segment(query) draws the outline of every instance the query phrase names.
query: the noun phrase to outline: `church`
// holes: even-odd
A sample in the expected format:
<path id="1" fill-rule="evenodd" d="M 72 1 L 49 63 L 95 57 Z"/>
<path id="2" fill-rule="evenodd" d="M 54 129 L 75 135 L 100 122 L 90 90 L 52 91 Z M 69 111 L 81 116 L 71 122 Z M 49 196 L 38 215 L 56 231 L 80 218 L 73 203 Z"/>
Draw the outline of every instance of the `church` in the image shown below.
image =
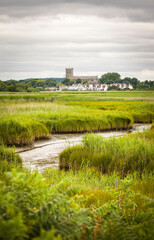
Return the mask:
<path id="1" fill-rule="evenodd" d="M 72 68 L 66 68 L 66 78 L 70 78 L 68 79 L 76 81 L 77 79 L 81 79 L 82 82 L 85 80 L 93 82 L 98 82 L 98 76 L 74 76 L 74 69 Z"/>

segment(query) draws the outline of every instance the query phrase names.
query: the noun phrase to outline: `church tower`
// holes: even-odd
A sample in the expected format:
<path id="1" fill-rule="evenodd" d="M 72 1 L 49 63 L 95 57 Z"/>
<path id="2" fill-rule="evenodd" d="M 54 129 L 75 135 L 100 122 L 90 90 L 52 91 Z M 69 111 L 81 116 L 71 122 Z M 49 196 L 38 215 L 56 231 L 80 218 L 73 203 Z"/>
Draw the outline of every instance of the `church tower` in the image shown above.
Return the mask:
<path id="1" fill-rule="evenodd" d="M 73 68 L 66 68 L 66 78 L 72 79 L 74 75 L 73 72 Z"/>

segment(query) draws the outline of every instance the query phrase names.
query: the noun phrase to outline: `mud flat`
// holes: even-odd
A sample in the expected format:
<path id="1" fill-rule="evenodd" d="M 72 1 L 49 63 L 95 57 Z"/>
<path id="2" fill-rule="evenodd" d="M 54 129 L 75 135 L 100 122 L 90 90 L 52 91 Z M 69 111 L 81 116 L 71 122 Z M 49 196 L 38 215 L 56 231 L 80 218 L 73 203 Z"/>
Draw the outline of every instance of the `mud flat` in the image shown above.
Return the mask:
<path id="1" fill-rule="evenodd" d="M 16 148 L 16 150 L 22 158 L 23 160 L 23 165 L 33 170 L 37 168 L 40 172 L 41 171 L 48 167 L 58 168 L 59 166 L 59 155 L 66 147 L 75 145 L 81 143 L 83 135 L 84 134 L 54 134 L 50 140 L 40 141 L 35 142 L 33 146 L 32 147 L 28 147 Z M 100 135 L 104 137 L 104 138 L 108 138 L 114 136 L 118 137 L 123 135 L 128 134 L 128 131 L 113 131 L 109 132 L 95 133 Z M 149 129 L 151 125 L 152 124 L 134 124 L 134 128 L 131 131 L 132 133 L 145 131 L 143 130 L 145 129 Z"/>

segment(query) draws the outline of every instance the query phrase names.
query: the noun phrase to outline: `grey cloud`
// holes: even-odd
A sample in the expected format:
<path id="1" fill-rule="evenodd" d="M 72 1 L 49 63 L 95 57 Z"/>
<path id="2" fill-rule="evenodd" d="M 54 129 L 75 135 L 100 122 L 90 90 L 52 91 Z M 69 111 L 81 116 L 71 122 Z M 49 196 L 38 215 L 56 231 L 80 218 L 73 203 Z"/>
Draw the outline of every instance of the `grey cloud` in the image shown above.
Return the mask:
<path id="1" fill-rule="evenodd" d="M 97 15 L 109 18 L 116 17 L 126 17 L 134 21 L 154 21 L 154 14 L 153 16 L 154 9 L 154 0 L 149 0 L 145 1 L 145 0 L 105 0 L 25 0 L 5 0 L 0 2 L 0 14 L 20 18 L 28 16 L 47 15 L 62 14 L 88 14 Z"/>
<path id="2" fill-rule="evenodd" d="M 73 65 L 78 75 L 83 74 L 87 75 L 89 70 L 95 74 L 111 71 L 128 72 L 135 77 L 135 73 L 143 72 L 142 77 L 153 73 L 154 59 L 154 42 L 153 5 L 153 1 L 133 0 L 126 1 L 124 0 L 90 0 L 84 1 L 78 0 L 54 0 L 56 1 L 42 0 L 0 0 L 0 79 L 4 79 L 14 78 L 21 79 L 25 77 L 46 76 L 45 73 L 50 73 L 62 72 L 59 76 L 63 76 L 65 66 Z"/>
<path id="3" fill-rule="evenodd" d="M 153 0 L 131 0 L 127 1 L 129 0 L 25 0 L 5 0 L 0 2 L 0 6 L 28 6 L 43 5 L 47 5 L 51 4 L 51 5 L 56 3 L 60 4 L 71 3 L 83 3 L 102 6 L 106 5 L 109 6 L 125 7 L 132 8 L 141 8 L 154 7 L 154 3 Z"/>

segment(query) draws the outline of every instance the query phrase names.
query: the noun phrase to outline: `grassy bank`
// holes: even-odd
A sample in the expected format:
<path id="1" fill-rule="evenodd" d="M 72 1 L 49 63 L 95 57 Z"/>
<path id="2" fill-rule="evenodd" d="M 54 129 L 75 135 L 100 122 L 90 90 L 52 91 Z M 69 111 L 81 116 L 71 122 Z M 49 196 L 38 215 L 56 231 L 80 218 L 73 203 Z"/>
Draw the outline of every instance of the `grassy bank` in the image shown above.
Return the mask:
<path id="1" fill-rule="evenodd" d="M 81 93 L 67 92 L 61 92 L 59 93 L 22 94 L 0 94 L 0 143 L 10 145 L 31 145 L 35 140 L 49 138 L 52 133 L 72 133 L 95 132 L 108 130 L 127 129 L 132 128 L 133 122 L 148 123 L 154 119 L 154 105 L 152 101 L 153 92 L 144 92 L 113 92 L 109 93 L 91 92 Z M 147 103 L 147 97 L 149 96 L 151 100 Z M 121 100 L 116 100 L 118 99 L 125 96 L 125 99 Z M 114 101 L 111 101 L 110 97 L 115 97 Z M 138 96 L 141 100 L 137 100 Z"/>
<path id="2" fill-rule="evenodd" d="M 145 101 L 149 101 L 153 100 L 154 95 L 154 91 L 123 91 L 97 92 L 79 92 L 77 91 L 73 92 L 70 91 L 66 92 L 50 92 L 30 93 L 4 93 L 0 92 L 0 101 L 6 102 L 10 101 L 19 102 L 17 101 L 28 102 L 26 101 L 32 102 L 30 101 L 36 102 L 40 102 L 44 101 L 48 102 L 59 101 L 66 101 L 64 102 L 71 101 L 93 101 L 91 102 L 104 101 L 114 100 L 123 101 L 130 101 L 128 100 L 134 101 L 138 101 L 142 100 Z"/>
<path id="3" fill-rule="evenodd" d="M 133 122 L 133 118 L 127 112 L 109 111 L 104 112 L 98 109 L 89 109 L 85 107 L 77 106 L 67 106 L 63 104 L 49 103 L 33 103 L 29 104 L 26 103 L 22 104 L 2 104 L 0 110 L 1 114 L 0 119 L 0 142 L 9 145 L 28 145 L 33 143 L 35 139 L 48 138 L 50 134 L 55 133 L 61 133 L 92 132 L 117 129 L 128 129 L 132 127 Z"/>
<path id="4" fill-rule="evenodd" d="M 86 168 L 82 167 L 79 171 L 62 171 L 55 169 L 47 169 L 44 173 L 32 172 L 26 169 L 22 169 L 15 164 L 17 155 L 14 156 L 13 150 L 8 149 L 4 147 L 0 156 L 0 160 L 3 164 L 0 165 L 0 169 L 3 173 L 0 177 L 0 239 L 5 240 L 22 240 L 26 239 L 39 240 L 46 240 L 51 239 L 60 240 L 95 240 L 99 239 L 112 240 L 116 239 L 125 240 L 130 239 L 153 240 L 153 224 L 152 219 L 153 209 L 154 187 L 152 175 L 147 172 L 142 173 L 141 175 L 135 172 L 122 179 L 116 174 L 104 175 L 92 168 Z M 4 161 L 10 161 L 10 151 L 11 151 L 11 160 L 14 165 L 11 169 L 6 168 Z"/>
<path id="5" fill-rule="evenodd" d="M 5 174 L 4 173 L 8 171 L 10 171 L 15 168 L 19 170 L 20 169 L 21 171 L 22 163 L 22 159 L 19 157 L 20 156 L 15 154 L 15 149 L 11 148 L 8 148 L 3 145 L 0 145 L 0 179 L 4 179 L 3 178 Z"/>
<path id="6" fill-rule="evenodd" d="M 113 137 L 109 139 L 105 139 L 98 135 L 88 134 L 83 137 L 83 141 L 81 145 L 73 146 L 74 147 L 69 147 L 63 151 L 60 155 L 60 167 L 68 169 L 78 169 L 83 166 L 92 167 L 96 168 L 99 172 L 110 174 L 114 172 L 118 174 L 122 177 L 126 176 L 128 173 L 132 173 L 136 171 L 141 174 L 145 171 L 151 172 L 154 168 L 154 162 L 153 164 L 154 156 L 154 132 L 151 128 L 151 131 L 140 134 L 132 134 L 122 137 L 117 138 Z"/>

